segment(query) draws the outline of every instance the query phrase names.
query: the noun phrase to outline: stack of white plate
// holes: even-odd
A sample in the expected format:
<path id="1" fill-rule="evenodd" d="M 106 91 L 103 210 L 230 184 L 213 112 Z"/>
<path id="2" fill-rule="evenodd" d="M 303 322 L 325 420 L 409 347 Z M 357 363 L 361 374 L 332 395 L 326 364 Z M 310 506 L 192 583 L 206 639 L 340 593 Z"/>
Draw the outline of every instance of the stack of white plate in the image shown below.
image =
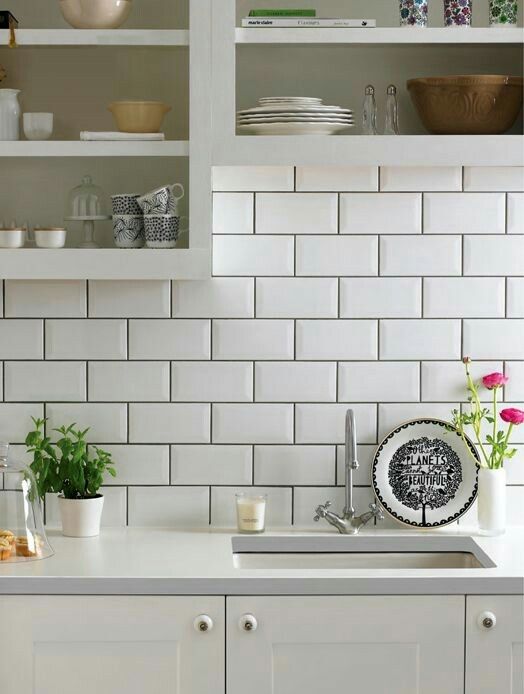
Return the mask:
<path id="1" fill-rule="evenodd" d="M 353 111 L 337 106 L 324 105 L 321 98 L 307 97 L 265 97 L 259 99 L 259 105 L 254 108 L 238 111 L 237 116 L 238 133 L 252 135 L 333 135 L 354 126 Z"/>

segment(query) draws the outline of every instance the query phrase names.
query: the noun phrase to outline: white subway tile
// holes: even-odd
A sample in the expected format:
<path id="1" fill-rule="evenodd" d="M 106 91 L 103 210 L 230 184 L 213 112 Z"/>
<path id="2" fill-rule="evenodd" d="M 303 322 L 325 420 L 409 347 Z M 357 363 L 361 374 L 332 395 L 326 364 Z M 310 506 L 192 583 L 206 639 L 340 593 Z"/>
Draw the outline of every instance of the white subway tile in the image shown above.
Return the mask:
<path id="1" fill-rule="evenodd" d="M 335 481 L 335 446 L 300 446 L 256 446 L 254 458 L 254 483 L 258 485 L 333 485 Z"/>
<path id="2" fill-rule="evenodd" d="M 203 404 L 187 403 L 177 404 L 129 404 L 129 442 L 134 443 L 208 443 L 210 439 L 210 404 Z"/>
<path id="3" fill-rule="evenodd" d="M 386 166 L 380 168 L 380 191 L 462 191 L 462 167 L 420 167 Z"/>
<path id="4" fill-rule="evenodd" d="M 248 276 L 254 275 L 265 276 L 294 275 L 294 238 L 290 236 L 279 236 L 230 235 L 232 236 L 217 236 L 213 242 L 213 272 L 215 276 L 225 275 Z"/>
<path id="5" fill-rule="evenodd" d="M 510 361 L 505 364 L 504 374 L 509 378 L 509 381 L 505 387 L 505 399 L 509 401 L 516 401 L 524 396 L 524 361 L 518 361 L 512 362 Z"/>
<path id="6" fill-rule="evenodd" d="M 110 402 L 157 401 L 169 401 L 170 397 L 169 388 L 169 362 L 149 362 L 94 362 L 89 364 L 88 371 L 88 388 L 90 401 Z"/>
<path id="7" fill-rule="evenodd" d="M 296 323 L 296 359 L 331 359 L 335 360 L 350 359 L 376 359 L 378 346 L 377 335 L 377 322 L 370 320 L 301 320 Z"/>
<path id="8" fill-rule="evenodd" d="M 524 318 L 524 278 L 507 278 L 507 318 Z"/>
<path id="9" fill-rule="evenodd" d="M 173 283 L 173 317 L 182 318 L 249 318 L 254 316 L 254 278 L 214 278 L 209 280 L 199 281 L 177 281 Z"/>
<path id="10" fill-rule="evenodd" d="M 213 320 L 213 359 L 245 359 L 252 360 L 275 359 L 294 359 L 294 322 L 290 320 L 230 320 Z"/>
<path id="11" fill-rule="evenodd" d="M 423 228 L 425 234 L 460 234 L 466 230 L 470 234 L 505 234 L 505 195 L 501 193 L 426 193 L 424 197 Z"/>
<path id="12" fill-rule="evenodd" d="M 248 485 L 252 483 L 252 446 L 243 445 L 173 445 L 171 449 L 171 484 L 176 485 Z"/>
<path id="13" fill-rule="evenodd" d="M 464 320 L 463 353 L 475 359 L 500 359 L 515 360 L 524 359 L 524 320 L 515 319 L 505 320 L 477 320 Z"/>
<path id="14" fill-rule="evenodd" d="M 117 474 L 115 478 L 108 475 L 105 480 L 106 485 L 169 485 L 170 468 L 169 447 L 165 445 L 103 445 L 104 450 L 111 453 Z"/>
<path id="15" fill-rule="evenodd" d="M 471 190 L 487 192 L 494 191 L 524 191 L 524 167 L 508 167 L 501 166 L 497 167 L 464 167 L 464 190 Z"/>
<path id="16" fill-rule="evenodd" d="M 265 279 L 256 279 L 256 315 L 260 318 L 328 318 L 337 316 L 338 306 L 338 281 L 334 278 L 278 278 Z"/>
<path id="17" fill-rule="evenodd" d="M 213 196 L 213 234 L 249 234 L 253 233 L 254 228 L 254 195 L 251 193 L 215 193 Z"/>
<path id="18" fill-rule="evenodd" d="M 28 432 L 34 428 L 34 426 L 31 418 L 43 418 L 43 406 L 40 404 L 9 404 L 0 403 L 0 440 L 9 442 L 15 444 L 24 442 Z"/>
<path id="19" fill-rule="evenodd" d="M 512 459 L 505 461 L 505 467 L 507 474 L 507 481 L 508 485 L 524 485 L 524 445 L 516 445 L 511 447 L 514 448 L 518 451 Z"/>
<path id="20" fill-rule="evenodd" d="M 127 354 L 127 328 L 125 320 L 111 319 L 52 320 L 48 319 L 45 324 L 45 353 L 46 359 L 83 359 L 87 360 L 108 359 L 125 359 Z"/>
<path id="21" fill-rule="evenodd" d="M 87 316 L 86 293 L 86 281 L 47 281 L 5 280 L 5 317 L 83 317 Z"/>
<path id="22" fill-rule="evenodd" d="M 170 317 L 170 287 L 168 281 L 140 281 L 136 280 L 124 281 L 115 281 L 98 280 L 89 282 L 89 317 Z"/>
<path id="23" fill-rule="evenodd" d="M 205 319 L 149 320 L 129 320 L 129 359 L 179 359 L 208 360 L 210 356 L 210 348 L 211 332 L 210 321 Z"/>
<path id="24" fill-rule="evenodd" d="M 511 526 L 524 526 L 524 486 L 507 487 L 507 523 Z"/>
<path id="25" fill-rule="evenodd" d="M 247 402 L 253 400 L 253 369 L 252 364 L 237 362 L 173 362 L 172 367 L 172 400 L 186 402 Z"/>
<path id="26" fill-rule="evenodd" d="M 68 362 L 19 361 L 15 362 L 6 362 L 4 366 L 4 400 L 25 402 L 58 401 L 82 401 L 86 399 L 86 366 L 84 362 Z"/>
<path id="27" fill-rule="evenodd" d="M 358 443 L 376 443 L 376 405 L 368 404 L 296 404 L 296 443 L 330 444 L 343 443 L 345 436 L 345 423 L 346 413 L 349 408 L 354 410 L 356 419 L 357 439 Z"/>
<path id="28" fill-rule="evenodd" d="M 296 170 L 296 191 L 378 191 L 378 167 L 372 166 L 298 166 Z"/>
<path id="29" fill-rule="evenodd" d="M 338 196 L 333 193 L 282 193 L 280 194 L 257 194 L 256 199 L 256 234 L 338 234 Z"/>
<path id="30" fill-rule="evenodd" d="M 484 236 L 480 237 L 464 236 L 464 275 L 486 275 L 490 276 L 499 275 L 507 275 L 524 276 L 524 235 L 517 235 L 509 236 Z"/>
<path id="31" fill-rule="evenodd" d="M 48 417 L 47 428 L 48 433 L 61 426 L 75 423 L 75 428 L 82 430 L 88 428 L 87 441 L 92 444 L 121 443 L 126 443 L 127 433 L 127 406 L 122 403 L 101 404 L 97 403 L 54 403 L 46 405 L 46 416 Z M 53 433 L 53 441 L 58 437 Z"/>
<path id="32" fill-rule="evenodd" d="M 421 234 L 422 226 L 421 218 L 422 198 L 421 194 L 411 193 L 386 194 L 382 193 L 364 193 L 362 194 L 346 194 L 341 196 L 340 203 L 340 233 L 345 234 Z"/>
<path id="33" fill-rule="evenodd" d="M 505 283 L 504 278 L 425 278 L 424 283 L 424 317 L 428 318 L 475 317 L 505 317 Z"/>
<path id="34" fill-rule="evenodd" d="M 213 191 L 292 191 L 294 187 L 294 169 L 290 166 L 284 167 L 262 166 L 221 166 L 213 168 Z"/>
<path id="35" fill-rule="evenodd" d="M 187 486 L 182 488 L 172 487 L 129 487 L 129 525 L 148 527 L 202 528 L 209 526 L 209 487 L 191 487 Z"/>
<path id="36" fill-rule="evenodd" d="M 419 400 L 419 364 L 407 362 L 352 362 L 339 364 L 339 384 L 338 399 L 341 403 L 345 401 L 360 402 L 410 402 Z"/>
<path id="37" fill-rule="evenodd" d="M 379 404 L 378 412 L 379 426 L 379 440 L 381 440 L 400 425 L 408 421 L 420 418 L 430 418 L 450 421 L 452 409 L 458 406 L 454 403 L 412 403 L 408 404 Z"/>
<path id="38" fill-rule="evenodd" d="M 447 275 L 461 275 L 461 236 L 443 236 L 413 235 L 407 236 L 382 237 L 380 241 L 380 275 L 416 276 Z"/>
<path id="39" fill-rule="evenodd" d="M 353 472 L 354 485 L 366 486 L 371 484 L 372 474 L 372 466 L 375 454 L 377 449 L 376 445 L 357 445 L 357 456 L 359 468 Z M 337 445 L 337 485 L 341 486 L 345 485 L 345 445 Z"/>
<path id="40" fill-rule="evenodd" d="M 421 366 L 422 386 L 422 400 L 432 402 L 458 402 L 464 399 L 466 395 L 466 380 L 465 367 L 461 360 L 449 362 L 423 362 Z M 478 383 L 484 375 L 496 372 L 503 372 L 502 362 L 498 361 L 487 362 L 473 361 L 470 368 L 474 381 Z M 489 401 L 493 398 L 491 392 L 482 387 L 478 392 L 482 401 Z"/>
<path id="41" fill-rule="evenodd" d="M 101 524 L 104 527 L 121 527 L 126 525 L 126 514 L 127 496 L 126 487 L 102 487 L 101 492 L 104 497 L 104 505 L 102 513 Z M 51 494 L 46 496 L 46 525 L 51 528 L 61 528 L 61 517 L 58 502 L 58 496 Z"/>
<path id="42" fill-rule="evenodd" d="M 458 359 L 461 355 L 461 320 L 438 320 L 383 320 L 380 324 L 380 359 L 411 359 L 416 360 L 429 359 Z"/>
<path id="43" fill-rule="evenodd" d="M 336 364 L 327 362 L 310 363 L 304 362 L 263 362 L 255 364 L 255 400 L 259 402 L 336 402 Z"/>
<path id="44" fill-rule="evenodd" d="M 235 494 L 242 492 L 255 495 L 267 495 L 266 515 L 265 519 L 266 527 L 281 527 L 291 525 L 292 515 L 292 490 L 288 488 L 269 487 L 212 487 L 211 492 L 211 524 L 216 527 L 225 528 L 236 528 L 237 524 Z"/>
<path id="45" fill-rule="evenodd" d="M 511 234 L 524 234 L 524 193 L 509 193 L 507 197 L 507 232 Z"/>
<path id="46" fill-rule="evenodd" d="M 349 275 L 359 276 L 376 275 L 378 271 L 378 238 L 369 236 L 331 236 L 327 237 L 317 236 L 296 238 L 296 252 L 297 258 L 296 275 L 332 276 Z"/>
<path id="47" fill-rule="evenodd" d="M 412 318 L 421 316 L 421 292 L 422 281 L 418 278 L 342 278 L 340 282 L 340 313 L 342 317 L 351 318 Z"/>
<path id="48" fill-rule="evenodd" d="M 293 404 L 258 404 L 213 404 L 213 443 L 247 444 L 268 443 L 293 443 Z"/>
<path id="49" fill-rule="evenodd" d="M 0 324 L 0 359 L 40 359 L 43 355 L 43 322 L 40 320 L 33 320 L 3 319 Z"/>
<path id="50" fill-rule="evenodd" d="M 342 513 L 345 503 L 344 490 L 339 487 L 297 487 L 294 491 L 294 526 L 301 528 L 309 528 L 328 532 L 333 529 L 322 519 L 319 524 L 313 520 L 316 508 L 327 500 L 331 501 L 335 512 Z M 368 505 L 374 501 L 371 487 L 354 487 L 354 505 L 358 514 L 368 511 Z M 372 523 L 367 527 L 372 527 Z"/>

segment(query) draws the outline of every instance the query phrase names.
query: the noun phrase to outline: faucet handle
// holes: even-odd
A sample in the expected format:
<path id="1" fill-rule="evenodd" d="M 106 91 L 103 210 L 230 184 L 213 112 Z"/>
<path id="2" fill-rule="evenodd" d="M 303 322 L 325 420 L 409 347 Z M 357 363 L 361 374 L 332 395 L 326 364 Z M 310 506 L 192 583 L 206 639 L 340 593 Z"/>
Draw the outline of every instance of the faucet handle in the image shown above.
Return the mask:
<path id="1" fill-rule="evenodd" d="M 324 518 L 326 514 L 327 511 L 331 506 L 332 505 L 330 501 L 326 501 L 324 505 L 319 505 L 316 509 L 315 514 L 316 514 L 313 518 L 314 521 L 317 522 L 319 521 L 321 517 Z"/>
<path id="2" fill-rule="evenodd" d="M 381 508 L 375 503 L 370 503 L 369 507 L 373 515 L 376 519 L 380 521 L 384 520 L 384 514 Z"/>

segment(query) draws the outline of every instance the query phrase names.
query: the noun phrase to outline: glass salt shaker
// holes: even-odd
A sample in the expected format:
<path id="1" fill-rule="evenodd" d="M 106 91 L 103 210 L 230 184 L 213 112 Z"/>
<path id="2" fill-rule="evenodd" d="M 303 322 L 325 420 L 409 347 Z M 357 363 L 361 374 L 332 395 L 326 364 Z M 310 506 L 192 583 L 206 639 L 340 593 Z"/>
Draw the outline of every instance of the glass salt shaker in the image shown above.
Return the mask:
<path id="1" fill-rule="evenodd" d="M 397 90 L 394 85 L 389 85 L 387 89 L 386 105 L 385 124 L 384 135 L 399 135 L 398 111 Z"/>
<path id="2" fill-rule="evenodd" d="M 371 85 L 367 85 L 365 89 L 365 97 L 363 107 L 362 130 L 364 135 L 377 135 L 377 110 L 375 96 L 375 88 Z"/>

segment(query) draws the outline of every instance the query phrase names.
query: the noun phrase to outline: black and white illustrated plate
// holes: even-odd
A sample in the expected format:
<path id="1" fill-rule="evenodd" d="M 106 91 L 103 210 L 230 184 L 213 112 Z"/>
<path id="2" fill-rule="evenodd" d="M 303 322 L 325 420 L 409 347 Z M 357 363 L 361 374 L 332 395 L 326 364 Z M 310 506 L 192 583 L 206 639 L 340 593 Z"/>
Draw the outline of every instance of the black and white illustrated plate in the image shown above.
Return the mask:
<path id="1" fill-rule="evenodd" d="M 459 433 L 448 422 L 432 419 L 418 419 L 403 424 L 390 433 L 381 443 L 375 455 L 372 472 L 372 482 L 375 494 L 385 510 L 399 522 L 413 527 L 430 528 L 443 526 L 454 522 L 471 507 L 477 496 L 477 467 L 469 455 L 468 447 L 478 459 L 478 454 L 469 438 L 464 442 Z"/>

